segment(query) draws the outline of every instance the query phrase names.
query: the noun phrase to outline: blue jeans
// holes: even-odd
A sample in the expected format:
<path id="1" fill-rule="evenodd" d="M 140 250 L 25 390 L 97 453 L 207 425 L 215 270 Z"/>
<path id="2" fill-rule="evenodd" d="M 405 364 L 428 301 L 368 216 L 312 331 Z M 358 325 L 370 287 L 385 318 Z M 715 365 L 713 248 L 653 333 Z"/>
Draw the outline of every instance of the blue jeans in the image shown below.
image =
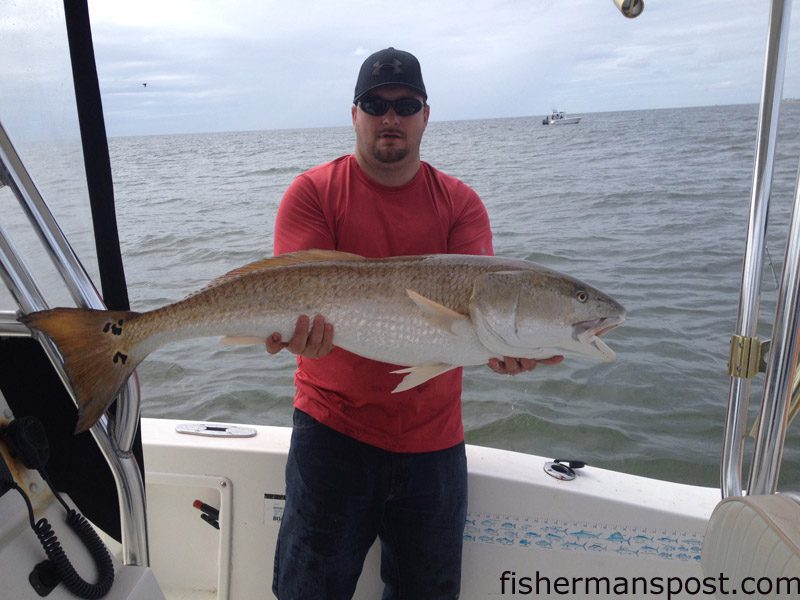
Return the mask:
<path id="1" fill-rule="evenodd" d="M 286 501 L 276 550 L 273 590 L 279 600 L 345 600 L 352 597 L 367 553 L 377 536 L 381 539 L 381 576 L 385 585 L 383 600 L 441 600 L 458 598 L 460 589 L 462 546 L 467 500 L 467 475 L 464 443 L 442 451 L 410 454 L 388 452 L 360 442 L 326 427 L 299 410 L 295 410 L 293 431 L 286 472 Z"/>

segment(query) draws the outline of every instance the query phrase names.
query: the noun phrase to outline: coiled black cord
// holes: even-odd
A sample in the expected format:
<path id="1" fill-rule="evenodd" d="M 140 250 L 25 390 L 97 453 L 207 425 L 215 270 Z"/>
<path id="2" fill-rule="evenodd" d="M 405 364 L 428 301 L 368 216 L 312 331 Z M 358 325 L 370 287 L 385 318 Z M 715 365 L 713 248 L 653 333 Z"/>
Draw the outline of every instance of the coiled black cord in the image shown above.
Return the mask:
<path id="1" fill-rule="evenodd" d="M 100 539 L 91 524 L 77 511 L 70 509 L 67 514 L 66 523 L 82 541 L 92 557 L 97 567 L 98 573 L 98 583 L 91 584 L 85 581 L 76 571 L 63 549 L 47 519 L 41 519 L 36 523 L 34 530 L 47 556 L 52 562 L 56 570 L 67 589 L 80 598 L 91 599 L 103 598 L 110 590 L 114 581 L 114 567 L 110 556 L 104 544 Z"/>
<path id="2" fill-rule="evenodd" d="M 77 572 L 66 555 L 48 520 L 44 517 L 35 523 L 32 505 L 27 495 L 18 485 L 9 486 L 22 496 L 28 509 L 30 525 L 38 538 L 48 558 L 54 567 L 61 580 L 70 592 L 79 597 L 89 600 L 103 598 L 110 590 L 114 581 L 114 566 L 106 547 L 90 523 L 77 511 L 67 508 L 66 522 L 86 547 L 95 563 L 98 571 L 98 582 L 93 584 L 86 582 Z"/>
<path id="3" fill-rule="evenodd" d="M 94 584 L 88 583 L 77 573 L 63 549 L 49 522 L 44 517 L 35 523 L 33 508 L 29 498 L 22 488 L 16 484 L 6 466 L 0 483 L 7 489 L 15 489 L 23 498 L 27 506 L 30 525 L 40 542 L 49 560 L 50 571 L 54 571 L 70 592 L 79 597 L 90 600 L 104 597 L 111 589 L 115 576 L 113 563 L 106 547 L 90 523 L 78 512 L 70 507 L 56 490 L 44 468 L 49 456 L 49 448 L 43 426 L 39 420 L 32 417 L 23 417 L 15 420 L 0 431 L 8 440 L 11 446 L 20 456 L 25 466 L 38 471 L 66 512 L 66 522 L 88 550 L 97 568 L 99 580 Z"/>

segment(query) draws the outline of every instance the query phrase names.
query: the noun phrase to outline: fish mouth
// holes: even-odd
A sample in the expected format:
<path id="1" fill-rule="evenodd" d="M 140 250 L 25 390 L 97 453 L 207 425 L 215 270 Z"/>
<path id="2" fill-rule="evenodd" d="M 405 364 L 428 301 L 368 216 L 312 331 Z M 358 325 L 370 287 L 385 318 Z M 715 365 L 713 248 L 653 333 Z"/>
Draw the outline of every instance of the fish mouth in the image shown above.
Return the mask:
<path id="1" fill-rule="evenodd" d="M 611 362 L 615 360 L 617 354 L 599 337 L 620 326 L 624 321 L 624 316 L 611 316 L 596 319 L 583 321 L 573 324 L 573 337 L 582 344 L 592 347 L 599 353 L 604 360 Z"/>

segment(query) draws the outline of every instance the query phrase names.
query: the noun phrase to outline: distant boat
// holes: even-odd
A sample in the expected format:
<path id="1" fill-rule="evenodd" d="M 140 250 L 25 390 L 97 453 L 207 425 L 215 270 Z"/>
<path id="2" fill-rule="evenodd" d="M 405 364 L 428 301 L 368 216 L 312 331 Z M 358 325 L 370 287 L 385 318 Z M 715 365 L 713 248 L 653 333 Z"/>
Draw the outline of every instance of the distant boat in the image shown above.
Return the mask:
<path id="1" fill-rule="evenodd" d="M 560 125 L 575 124 L 580 123 L 581 117 L 566 117 L 564 112 L 553 110 L 550 115 L 545 117 L 542 122 L 543 125 Z"/>

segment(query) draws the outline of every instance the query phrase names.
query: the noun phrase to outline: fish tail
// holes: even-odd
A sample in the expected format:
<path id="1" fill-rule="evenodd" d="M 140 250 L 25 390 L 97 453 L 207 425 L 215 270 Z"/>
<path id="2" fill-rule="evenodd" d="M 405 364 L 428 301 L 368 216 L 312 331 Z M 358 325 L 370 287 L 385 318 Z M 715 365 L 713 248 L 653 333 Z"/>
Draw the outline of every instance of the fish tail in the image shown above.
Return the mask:
<path id="1" fill-rule="evenodd" d="M 54 342 L 63 357 L 65 369 L 78 403 L 79 413 L 76 433 L 84 431 L 96 423 L 117 395 L 127 379 L 145 356 L 136 356 L 136 341 L 131 332 L 138 313 L 127 311 L 110 311 L 70 308 L 58 308 L 24 315 L 18 319 L 31 329 L 41 331 Z"/>

